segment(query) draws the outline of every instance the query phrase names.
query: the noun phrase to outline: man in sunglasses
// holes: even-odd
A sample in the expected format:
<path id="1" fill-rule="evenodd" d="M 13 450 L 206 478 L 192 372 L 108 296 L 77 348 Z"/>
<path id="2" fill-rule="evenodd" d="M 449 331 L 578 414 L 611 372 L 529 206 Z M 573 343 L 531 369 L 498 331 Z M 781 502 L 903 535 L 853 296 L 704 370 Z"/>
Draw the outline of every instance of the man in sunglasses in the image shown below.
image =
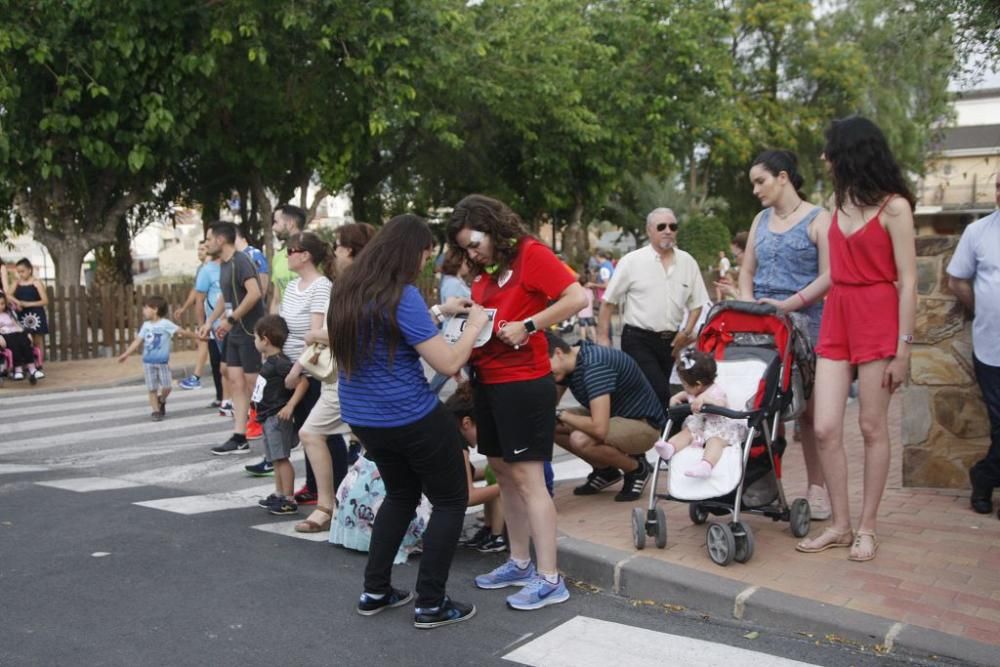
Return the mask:
<path id="1" fill-rule="evenodd" d="M 624 327 L 621 338 L 621 349 L 634 359 L 660 399 L 666 404 L 670 396 L 669 380 L 675 355 L 695 338 L 694 328 L 703 305 L 709 298 L 699 267 L 690 254 L 676 247 L 677 217 L 669 208 L 658 208 L 648 213 L 646 227 L 649 244 L 624 256 L 619 262 L 604 295 L 604 305 L 600 311 L 598 325 L 598 344 L 612 346 L 609 333 L 612 314 L 621 308 Z"/>

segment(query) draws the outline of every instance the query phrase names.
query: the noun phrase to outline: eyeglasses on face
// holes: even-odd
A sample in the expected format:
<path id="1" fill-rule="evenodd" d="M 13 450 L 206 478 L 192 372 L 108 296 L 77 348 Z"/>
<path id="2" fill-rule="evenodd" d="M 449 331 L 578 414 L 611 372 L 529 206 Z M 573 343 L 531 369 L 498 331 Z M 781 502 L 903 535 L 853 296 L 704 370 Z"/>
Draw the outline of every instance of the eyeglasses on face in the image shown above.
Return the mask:
<path id="1" fill-rule="evenodd" d="M 669 227 L 670 231 L 675 232 L 679 229 L 679 225 L 677 222 L 673 222 L 669 223 L 658 223 L 656 226 L 656 231 L 661 232 L 665 230 Z"/>

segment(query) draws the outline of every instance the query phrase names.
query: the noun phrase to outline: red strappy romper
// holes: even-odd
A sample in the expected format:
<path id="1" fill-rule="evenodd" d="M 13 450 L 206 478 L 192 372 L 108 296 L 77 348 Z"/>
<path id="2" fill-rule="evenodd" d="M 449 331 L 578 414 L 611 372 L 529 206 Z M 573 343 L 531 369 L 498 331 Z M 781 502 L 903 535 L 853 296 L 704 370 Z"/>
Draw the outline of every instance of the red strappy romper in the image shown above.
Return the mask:
<path id="1" fill-rule="evenodd" d="M 816 352 L 820 356 L 833 360 L 845 360 L 855 365 L 895 356 L 899 337 L 897 275 L 891 237 L 880 221 L 880 215 L 891 196 L 882 205 L 876 214 L 861 227 L 846 238 L 839 226 L 837 212 L 834 213 L 828 236 L 829 243 L 832 286 L 826 298 Z"/>

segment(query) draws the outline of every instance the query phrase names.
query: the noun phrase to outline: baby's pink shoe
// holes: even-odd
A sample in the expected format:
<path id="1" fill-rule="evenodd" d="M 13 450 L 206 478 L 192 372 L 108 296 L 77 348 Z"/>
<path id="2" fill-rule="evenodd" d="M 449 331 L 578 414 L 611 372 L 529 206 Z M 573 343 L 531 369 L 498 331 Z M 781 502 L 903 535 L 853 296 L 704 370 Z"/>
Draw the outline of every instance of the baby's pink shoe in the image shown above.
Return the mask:
<path id="1" fill-rule="evenodd" d="M 669 461 L 675 452 L 675 448 L 671 443 L 659 438 L 654 444 L 654 448 L 662 460 Z"/>
<path id="2" fill-rule="evenodd" d="M 705 479 L 711 476 L 713 468 L 713 466 L 707 461 L 703 459 L 689 470 L 685 472 L 685 476 L 695 478 Z"/>

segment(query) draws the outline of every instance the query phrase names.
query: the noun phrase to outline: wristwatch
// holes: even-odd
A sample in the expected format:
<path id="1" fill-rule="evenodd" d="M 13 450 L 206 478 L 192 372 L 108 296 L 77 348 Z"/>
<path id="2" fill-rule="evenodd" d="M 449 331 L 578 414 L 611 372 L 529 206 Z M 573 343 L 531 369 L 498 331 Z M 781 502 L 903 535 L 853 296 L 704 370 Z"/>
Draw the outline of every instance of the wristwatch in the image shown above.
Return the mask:
<path id="1" fill-rule="evenodd" d="M 431 312 L 438 322 L 443 322 L 445 317 L 439 305 L 436 304 L 431 306 Z"/>
<path id="2" fill-rule="evenodd" d="M 908 344 L 913 344 L 914 340 L 914 338 L 912 334 L 902 334 L 904 335 L 900 335 L 900 340 Z"/>
<path id="3" fill-rule="evenodd" d="M 233 317 L 231 315 L 226 317 L 227 322 L 232 326 L 236 325 L 237 320 Z"/>
<path id="4" fill-rule="evenodd" d="M 524 325 L 526 331 L 529 335 L 534 333 L 538 330 L 536 326 L 532 319 L 528 318 L 528 319 L 523 320 L 522 324 Z"/>

